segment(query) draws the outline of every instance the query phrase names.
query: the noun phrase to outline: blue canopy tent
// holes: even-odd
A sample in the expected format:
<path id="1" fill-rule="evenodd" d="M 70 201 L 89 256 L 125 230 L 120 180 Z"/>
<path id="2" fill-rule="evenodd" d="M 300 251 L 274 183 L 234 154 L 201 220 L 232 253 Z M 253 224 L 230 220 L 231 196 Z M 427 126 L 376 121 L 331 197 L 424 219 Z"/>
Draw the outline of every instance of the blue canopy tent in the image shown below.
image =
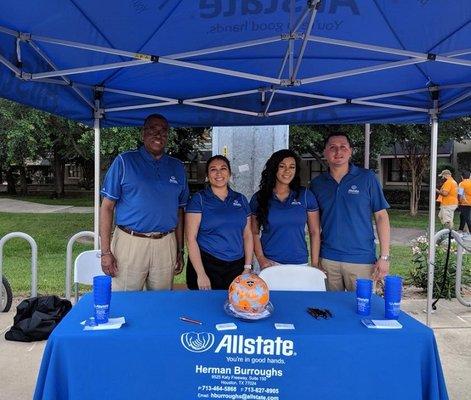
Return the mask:
<path id="1" fill-rule="evenodd" d="M 467 0 L 301 0 L 163 0 L 103 1 L 81 0 L 20 1 L 4 0 L 0 4 L 0 96 L 94 126 L 96 134 L 95 146 L 97 171 L 99 163 L 99 126 L 140 125 L 146 115 L 157 110 L 165 115 L 174 126 L 209 126 L 349 123 L 431 123 L 431 191 L 435 187 L 438 120 L 471 114 L 471 2 Z M 434 237 L 435 203 L 431 192 L 429 237 Z M 95 232 L 98 228 L 98 174 L 95 174 L 96 199 Z M 434 271 L 431 267 L 429 290 L 430 297 Z M 430 260 L 434 261 L 434 247 L 430 246 Z"/>

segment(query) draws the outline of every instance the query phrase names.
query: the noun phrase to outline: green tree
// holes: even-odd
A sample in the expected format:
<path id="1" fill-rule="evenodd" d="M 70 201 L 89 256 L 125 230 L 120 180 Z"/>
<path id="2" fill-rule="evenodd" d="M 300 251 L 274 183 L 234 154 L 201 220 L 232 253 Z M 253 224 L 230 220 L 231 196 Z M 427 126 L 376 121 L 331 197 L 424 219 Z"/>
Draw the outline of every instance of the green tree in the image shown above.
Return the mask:
<path id="1" fill-rule="evenodd" d="M 422 186 L 429 169 L 430 153 L 430 125 L 420 124 L 398 125 L 390 125 L 378 124 L 371 125 L 370 156 L 371 161 L 375 161 L 378 155 L 392 148 L 401 152 L 408 167 L 407 183 L 410 196 L 410 215 L 417 215 Z M 364 158 L 364 125 L 308 125 L 304 126 L 292 126 L 290 130 L 290 147 L 300 154 L 309 153 L 317 160 L 325 165 L 322 159 L 323 145 L 324 140 L 330 133 L 339 132 L 347 133 L 351 140 L 354 148 L 353 161 L 362 166 Z M 441 123 L 439 129 L 439 146 L 450 140 L 461 142 L 471 137 L 471 118 L 465 117 Z"/>
<path id="2" fill-rule="evenodd" d="M 19 172 L 21 192 L 26 195 L 27 189 L 26 164 L 44 159 L 49 160 L 54 169 L 55 185 L 55 196 L 60 197 L 64 195 L 64 176 L 66 163 L 75 163 L 81 166 L 84 178 L 82 185 L 89 190 L 93 187 L 94 169 L 94 130 L 82 124 L 27 107 L 5 100 L 0 99 L 0 178 L 5 175 L 8 185 L 8 194 L 16 194 L 16 176 Z M 102 128 L 100 146 L 102 172 L 106 170 L 112 160 L 120 153 L 124 151 L 137 148 L 140 144 L 141 129 L 134 127 Z M 194 156 L 196 150 L 208 138 L 208 130 L 204 128 L 171 128 L 169 134 L 167 149 L 168 153 L 184 161 Z"/>
<path id="3" fill-rule="evenodd" d="M 429 171 L 430 157 L 430 140 L 431 130 L 430 125 L 420 124 L 412 124 L 408 125 L 373 125 L 373 136 L 381 136 L 387 139 L 385 143 L 388 146 L 400 151 L 408 168 L 407 175 L 407 185 L 410 195 L 410 214 L 413 216 L 417 215 L 422 186 L 425 178 Z M 460 142 L 470 138 L 471 132 L 471 118 L 460 118 L 453 120 L 440 123 L 439 130 L 438 145 L 441 145 L 448 141 L 456 141 Z"/>
<path id="4" fill-rule="evenodd" d="M 119 128 L 108 128 L 103 130 L 101 136 L 101 147 L 102 165 L 105 170 L 108 167 L 111 161 L 120 153 L 124 151 L 137 148 L 142 144 L 141 139 L 141 128 L 131 127 L 123 127 Z M 209 132 L 208 128 L 170 128 L 166 150 L 168 154 L 183 161 L 189 161 L 196 151 L 208 138 Z M 89 148 L 93 148 L 93 132 L 82 138 L 82 144 Z"/>
<path id="5" fill-rule="evenodd" d="M 169 154 L 183 161 L 189 161 L 197 155 L 197 150 L 201 147 L 203 143 L 209 139 L 209 128 L 200 128 L 202 127 L 192 128 L 185 127 L 183 128 L 171 128 L 169 134 L 169 138 L 167 146 L 167 150 Z"/>
<path id="6" fill-rule="evenodd" d="M 364 125 L 305 125 L 303 126 L 290 126 L 290 148 L 300 154 L 309 153 L 320 163 L 326 167 L 323 157 L 324 144 L 324 140 L 329 134 L 337 132 L 342 132 L 347 134 L 352 142 L 353 150 L 353 162 L 363 166 L 364 158 L 364 148 L 365 142 L 364 129 Z M 375 163 L 378 155 L 389 145 L 389 141 L 382 137 L 372 135 L 370 142 L 370 158 L 371 164 Z"/>
<path id="7" fill-rule="evenodd" d="M 38 138 L 35 132 L 35 123 L 40 119 L 37 112 L 29 112 L 26 108 L 15 103 L 0 99 L 0 135 L 2 143 L 1 150 L 2 155 L 0 162 L 2 168 L 5 172 L 8 186 L 7 190 L 9 194 L 16 194 L 15 179 L 15 171 L 20 173 L 20 182 L 21 192 L 27 194 L 27 182 L 25 166 L 27 161 L 33 161 L 37 160 L 38 144 Z"/>

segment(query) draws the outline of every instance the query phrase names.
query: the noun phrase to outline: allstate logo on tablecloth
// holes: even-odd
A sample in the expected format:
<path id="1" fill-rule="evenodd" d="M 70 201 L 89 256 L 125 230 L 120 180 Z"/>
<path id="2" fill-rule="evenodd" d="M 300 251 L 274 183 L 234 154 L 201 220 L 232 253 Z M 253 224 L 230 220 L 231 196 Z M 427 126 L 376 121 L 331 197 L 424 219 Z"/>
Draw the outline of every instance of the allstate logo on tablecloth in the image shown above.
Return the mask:
<path id="1" fill-rule="evenodd" d="M 207 351 L 213 346 L 215 338 L 214 334 L 206 332 L 199 332 L 201 333 L 193 332 L 188 332 L 181 335 L 181 342 L 184 347 L 189 351 L 198 353 Z"/>

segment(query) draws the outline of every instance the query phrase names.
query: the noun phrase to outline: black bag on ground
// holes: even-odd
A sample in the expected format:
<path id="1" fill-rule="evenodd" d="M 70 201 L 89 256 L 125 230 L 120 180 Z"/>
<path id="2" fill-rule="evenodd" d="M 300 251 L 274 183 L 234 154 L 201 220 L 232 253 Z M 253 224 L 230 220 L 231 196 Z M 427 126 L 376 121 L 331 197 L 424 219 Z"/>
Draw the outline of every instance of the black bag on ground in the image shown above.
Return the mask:
<path id="1" fill-rule="evenodd" d="M 10 330 L 4 334 L 6 340 L 26 342 L 46 340 L 57 325 L 73 306 L 69 300 L 62 299 L 56 296 L 41 296 L 23 300 L 17 307 L 17 313 L 14 319 L 14 323 Z"/>

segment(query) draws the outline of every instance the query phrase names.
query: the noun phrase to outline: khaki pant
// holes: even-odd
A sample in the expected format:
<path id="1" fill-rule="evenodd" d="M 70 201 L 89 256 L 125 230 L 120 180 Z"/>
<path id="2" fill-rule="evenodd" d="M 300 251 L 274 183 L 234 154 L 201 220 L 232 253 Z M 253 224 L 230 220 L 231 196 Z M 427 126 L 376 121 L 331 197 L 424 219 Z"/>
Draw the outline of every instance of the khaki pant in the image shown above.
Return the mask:
<path id="1" fill-rule="evenodd" d="M 326 271 L 327 279 L 327 289 L 330 291 L 356 291 L 356 278 L 363 278 L 370 279 L 374 270 L 374 264 L 359 264 L 335 261 L 321 258 L 320 261 L 321 267 Z"/>
<path id="2" fill-rule="evenodd" d="M 112 279 L 112 289 L 115 291 L 134 291 L 143 290 L 145 283 L 147 290 L 158 290 L 171 289 L 173 284 L 174 271 L 177 257 L 176 250 L 176 242 L 175 233 L 173 232 L 160 239 L 145 238 L 133 236 L 124 232 L 116 227 L 114 231 L 111 245 L 111 249 L 117 261 L 118 269 L 118 275 Z"/>
<path id="3" fill-rule="evenodd" d="M 455 205 L 441 205 L 439 211 L 438 216 L 442 224 L 446 227 L 452 229 L 453 227 L 453 222 L 454 212 L 457 208 L 459 206 Z"/>

